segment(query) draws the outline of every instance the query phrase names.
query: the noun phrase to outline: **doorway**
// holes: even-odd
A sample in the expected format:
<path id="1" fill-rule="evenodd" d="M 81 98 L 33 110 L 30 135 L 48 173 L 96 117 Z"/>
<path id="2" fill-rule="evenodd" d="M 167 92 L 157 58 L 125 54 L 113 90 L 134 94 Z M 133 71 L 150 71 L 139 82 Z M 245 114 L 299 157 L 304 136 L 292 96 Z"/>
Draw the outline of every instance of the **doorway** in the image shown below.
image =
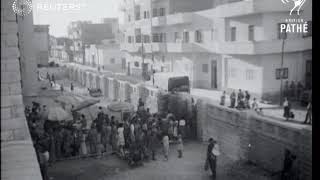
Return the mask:
<path id="1" fill-rule="evenodd" d="M 211 63 L 211 88 L 213 89 L 217 89 L 217 62 L 216 60 L 212 60 Z"/>

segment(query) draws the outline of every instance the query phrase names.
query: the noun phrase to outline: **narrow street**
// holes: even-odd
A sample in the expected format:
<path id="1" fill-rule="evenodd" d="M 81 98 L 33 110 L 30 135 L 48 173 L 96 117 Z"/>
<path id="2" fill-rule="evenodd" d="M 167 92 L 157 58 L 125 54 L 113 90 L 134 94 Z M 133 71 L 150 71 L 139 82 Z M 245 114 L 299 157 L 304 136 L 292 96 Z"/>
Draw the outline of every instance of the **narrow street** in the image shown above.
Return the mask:
<path id="1" fill-rule="evenodd" d="M 176 145 L 170 145 L 170 156 L 168 161 L 165 161 L 161 151 L 158 151 L 157 160 L 144 163 L 144 165 L 139 167 L 131 168 L 128 165 L 125 160 L 121 160 L 116 156 L 111 154 L 100 159 L 90 158 L 75 160 L 70 160 L 54 163 L 49 169 L 49 175 L 54 180 L 86 180 L 90 179 L 103 180 L 139 180 L 137 179 L 146 180 L 192 180 L 197 179 L 206 180 L 210 180 L 210 171 L 204 171 L 204 161 L 206 153 L 206 145 L 198 142 L 186 142 L 183 158 L 179 159 L 176 149 Z M 231 160 L 223 154 L 218 158 L 217 165 L 218 163 L 217 172 L 217 179 L 224 180 L 273 180 L 268 172 L 266 172 L 252 165 L 242 164 L 239 166 L 231 165 Z"/>

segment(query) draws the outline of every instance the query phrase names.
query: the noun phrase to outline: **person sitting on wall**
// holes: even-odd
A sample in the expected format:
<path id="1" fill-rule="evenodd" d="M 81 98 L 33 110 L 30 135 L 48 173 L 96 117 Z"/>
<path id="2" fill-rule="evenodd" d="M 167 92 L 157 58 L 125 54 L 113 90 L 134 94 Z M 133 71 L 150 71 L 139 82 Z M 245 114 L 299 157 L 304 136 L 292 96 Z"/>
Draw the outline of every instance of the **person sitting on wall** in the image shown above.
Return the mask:
<path id="1" fill-rule="evenodd" d="M 256 111 L 257 113 L 258 109 L 258 104 L 256 100 L 256 98 L 254 98 L 253 101 L 252 105 L 252 109 Z"/>
<path id="2" fill-rule="evenodd" d="M 291 105 L 286 97 L 285 96 L 284 104 L 283 102 L 284 114 L 283 115 L 286 119 L 288 121 L 290 117 L 290 111 L 291 113 L 290 109 L 291 111 Z"/>
<path id="3" fill-rule="evenodd" d="M 226 93 L 224 90 L 223 93 L 220 99 L 220 105 L 223 106 L 225 105 Z"/>
<path id="4" fill-rule="evenodd" d="M 230 96 L 230 100 L 231 104 L 230 103 L 230 108 L 234 108 L 235 107 L 236 99 L 236 95 L 235 91 L 233 91 Z"/>

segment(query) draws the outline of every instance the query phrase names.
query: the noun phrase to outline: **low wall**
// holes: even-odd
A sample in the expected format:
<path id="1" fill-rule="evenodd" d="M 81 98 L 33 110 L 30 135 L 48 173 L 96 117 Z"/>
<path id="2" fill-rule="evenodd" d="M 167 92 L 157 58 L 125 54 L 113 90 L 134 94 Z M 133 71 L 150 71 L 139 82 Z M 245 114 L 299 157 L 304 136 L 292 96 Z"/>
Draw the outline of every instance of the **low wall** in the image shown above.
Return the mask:
<path id="1" fill-rule="evenodd" d="M 288 149 L 297 156 L 298 172 L 299 170 L 302 179 L 312 179 L 312 130 L 297 126 L 291 126 L 278 121 L 259 116 L 251 112 L 243 112 L 212 104 L 209 102 L 202 100 L 198 100 L 197 105 L 197 114 L 198 136 L 201 140 L 205 141 L 212 137 L 217 140 L 220 145 L 222 153 L 223 153 L 234 161 L 242 160 L 252 162 L 261 167 L 272 172 L 277 172 L 282 170 L 284 158 L 284 153 L 285 149 Z"/>

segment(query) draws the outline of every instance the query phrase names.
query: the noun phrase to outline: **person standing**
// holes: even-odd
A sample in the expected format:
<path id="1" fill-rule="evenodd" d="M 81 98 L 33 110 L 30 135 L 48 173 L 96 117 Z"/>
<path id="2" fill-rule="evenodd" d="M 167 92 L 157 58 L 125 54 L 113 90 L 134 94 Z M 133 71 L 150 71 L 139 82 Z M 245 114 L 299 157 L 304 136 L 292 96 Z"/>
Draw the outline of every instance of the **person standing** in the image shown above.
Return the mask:
<path id="1" fill-rule="evenodd" d="M 304 88 L 301 82 L 299 80 L 297 87 L 297 98 L 296 96 L 297 100 L 300 100 L 301 96 L 301 92 L 302 93 Z"/>
<path id="2" fill-rule="evenodd" d="M 185 134 L 186 128 L 186 122 L 184 117 L 182 117 L 182 118 L 179 122 L 179 132 L 177 133 L 181 134 L 182 138 L 185 138 L 186 136 L 186 132 Z"/>
<path id="3" fill-rule="evenodd" d="M 207 150 L 207 155 L 205 168 L 206 170 L 210 167 L 212 174 L 212 179 L 215 180 L 216 178 L 216 168 L 217 156 L 221 155 L 220 154 L 216 141 L 212 139 L 214 138 L 210 138 L 209 140 L 209 144 Z"/>
<path id="4" fill-rule="evenodd" d="M 163 136 L 162 143 L 163 143 L 164 155 L 166 161 L 168 161 L 169 151 L 169 138 L 167 133 L 166 132 Z"/>
<path id="5" fill-rule="evenodd" d="M 250 109 L 250 99 L 251 97 L 248 91 L 245 91 L 245 104 L 246 108 Z"/>
<path id="6" fill-rule="evenodd" d="M 124 157 L 124 148 L 125 144 L 124 133 L 124 128 L 122 123 L 121 123 L 118 128 L 117 130 L 118 138 L 118 147 L 120 152 L 120 156 L 123 157 Z"/>
<path id="7" fill-rule="evenodd" d="M 64 87 L 62 83 L 60 86 L 61 93 L 65 92 L 64 91 Z"/>
<path id="8" fill-rule="evenodd" d="M 294 81 L 292 81 L 290 85 L 290 96 L 293 100 L 295 97 L 296 86 Z"/>
<path id="9" fill-rule="evenodd" d="M 236 95 L 235 91 L 233 91 L 230 96 L 230 102 L 231 102 L 230 106 L 231 108 L 235 108 L 236 99 Z"/>
<path id="10" fill-rule="evenodd" d="M 223 93 L 220 99 L 220 105 L 223 106 L 225 105 L 226 93 L 224 90 Z"/>
<path id="11" fill-rule="evenodd" d="M 181 134 L 179 134 L 178 137 L 178 149 L 177 147 L 178 153 L 178 158 L 182 158 L 183 156 L 183 142 Z"/>
<path id="12" fill-rule="evenodd" d="M 55 78 L 54 74 L 52 74 L 51 79 L 51 80 L 53 83 L 54 85 L 55 83 Z"/>
<path id="13" fill-rule="evenodd" d="M 70 89 L 73 93 L 74 87 L 73 82 L 72 84 L 71 82 Z"/>
<path id="14" fill-rule="evenodd" d="M 152 155 L 152 160 L 156 160 L 156 156 L 157 144 L 158 140 L 157 135 L 157 129 L 155 128 L 153 128 L 151 132 L 150 143 L 150 148 Z"/>
<path id="15" fill-rule="evenodd" d="M 252 109 L 257 112 L 259 109 L 258 104 L 255 97 L 254 99 L 253 97 Z"/>
<path id="16" fill-rule="evenodd" d="M 283 115 L 286 119 L 288 121 L 290 117 L 290 104 L 287 98 L 285 97 L 283 105 L 284 110 L 284 114 Z"/>
<path id="17" fill-rule="evenodd" d="M 80 155 L 85 156 L 87 155 L 87 151 L 86 138 L 86 133 L 84 132 L 83 131 L 80 135 L 81 139 L 80 146 Z"/>
<path id="18" fill-rule="evenodd" d="M 307 110 L 306 117 L 304 123 L 305 124 L 312 124 L 312 102 L 309 102 L 308 107 L 307 105 Z"/>

